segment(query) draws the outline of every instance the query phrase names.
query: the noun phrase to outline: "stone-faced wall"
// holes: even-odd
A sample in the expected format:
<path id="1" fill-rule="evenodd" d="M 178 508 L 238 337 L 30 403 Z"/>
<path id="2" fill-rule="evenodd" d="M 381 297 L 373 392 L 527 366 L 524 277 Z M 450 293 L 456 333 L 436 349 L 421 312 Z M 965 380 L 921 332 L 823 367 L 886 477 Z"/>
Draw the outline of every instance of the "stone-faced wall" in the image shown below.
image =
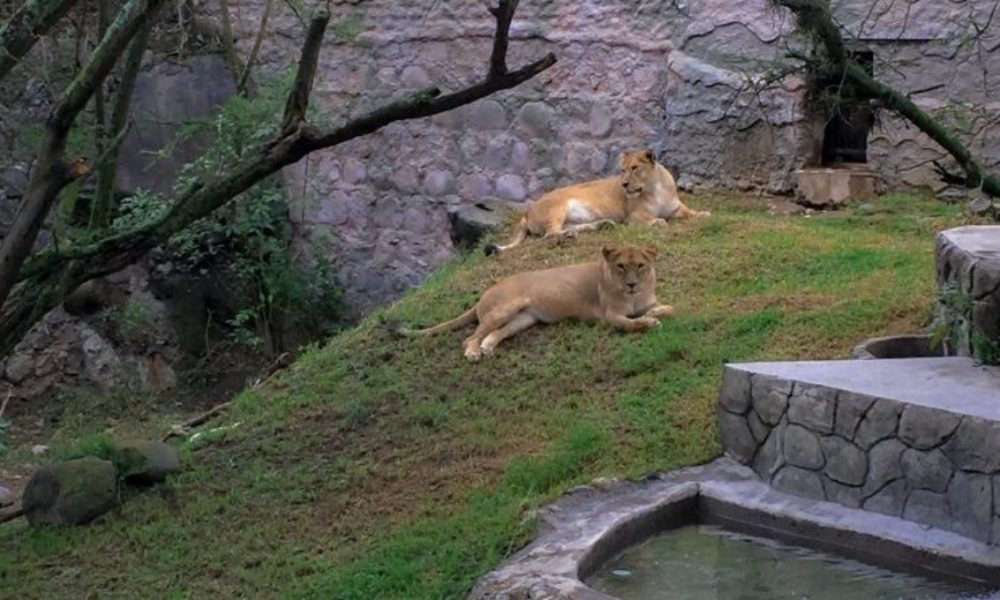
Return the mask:
<path id="1" fill-rule="evenodd" d="M 768 374 L 773 363 L 726 366 L 718 406 L 720 432 L 726 453 L 752 468 L 765 481 L 785 492 L 900 517 L 1000 546 L 1000 421 L 984 417 L 974 406 L 993 406 L 1000 398 L 996 382 L 1000 373 L 979 371 L 966 358 L 918 359 L 899 373 L 912 382 L 951 370 L 958 379 L 974 380 L 966 390 L 957 385 L 952 397 L 939 400 L 953 403 L 953 411 L 883 397 L 883 391 L 868 393 L 844 390 L 841 386 L 804 383 L 793 376 Z M 886 364 L 902 365 L 896 360 L 874 361 L 830 361 L 826 363 L 798 363 L 814 373 L 841 370 L 844 381 L 877 381 Z M 789 363 L 776 368 L 790 374 L 795 364 Z"/>
<path id="2" fill-rule="evenodd" d="M 938 234 L 936 252 L 936 274 L 939 292 L 938 309 L 938 334 L 949 342 L 949 352 L 977 358 L 993 364 L 1000 362 L 1000 226 L 968 226 L 946 230 Z"/>
<path id="3" fill-rule="evenodd" d="M 556 186 L 615 173 L 619 151 L 649 145 L 675 174 L 682 189 L 700 186 L 791 191 L 793 169 L 818 160 L 822 121 L 805 102 L 805 82 L 792 76 L 756 94 L 746 84 L 768 63 L 784 56 L 793 26 L 791 15 L 763 0 L 535 0 L 521 3 L 512 28 L 511 65 L 520 64 L 551 51 L 560 59 L 556 66 L 522 86 L 439 117 L 395 124 L 376 134 L 312 156 L 286 171 L 294 203 L 291 217 L 304 255 L 331 262 L 355 308 L 364 309 L 396 296 L 452 254 L 447 219 L 448 207 L 494 197 L 524 202 Z M 334 27 L 322 52 L 313 103 L 334 120 L 366 111 L 406 92 L 432 84 L 451 91 L 484 75 L 494 23 L 483 2 L 343 0 L 333 3 Z M 976 70 L 980 53 L 959 41 L 985 2 L 841 0 L 833 6 L 848 32 L 876 54 L 876 72 L 929 108 L 944 110 L 960 101 L 984 102 L 998 75 Z M 912 128 L 884 118 L 870 137 L 871 164 L 889 185 L 934 183 L 929 160 L 943 155 Z M 259 59 L 265 71 L 282 72 L 294 67 L 305 27 L 284 3 L 276 3 Z M 265 0 L 244 0 L 231 13 L 239 54 L 248 55 Z M 998 159 L 1000 151 L 987 135 L 975 142 Z M 969 134 L 987 132 L 987 119 L 976 116 Z M 206 18 L 218 19 L 216 2 L 199 6 Z"/>

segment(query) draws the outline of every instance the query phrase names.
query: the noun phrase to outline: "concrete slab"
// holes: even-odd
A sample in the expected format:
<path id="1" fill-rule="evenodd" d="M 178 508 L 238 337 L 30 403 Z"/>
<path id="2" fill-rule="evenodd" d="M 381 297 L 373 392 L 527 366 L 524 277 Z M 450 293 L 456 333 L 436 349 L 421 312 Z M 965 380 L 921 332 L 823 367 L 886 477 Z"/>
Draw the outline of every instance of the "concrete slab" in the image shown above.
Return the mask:
<path id="1" fill-rule="evenodd" d="M 980 258 L 1000 259 L 1000 226 L 992 225 L 977 225 L 975 226 L 965 226 L 951 229 L 940 232 L 939 236 L 951 242 L 968 253 Z"/>
<path id="2" fill-rule="evenodd" d="M 972 359 L 961 357 L 935 357 L 903 359 L 810 361 L 769 362 L 732 364 L 727 367 L 751 374 L 759 374 L 847 391 L 870 397 L 887 399 L 1000 422 L 1000 367 L 978 366 Z"/>

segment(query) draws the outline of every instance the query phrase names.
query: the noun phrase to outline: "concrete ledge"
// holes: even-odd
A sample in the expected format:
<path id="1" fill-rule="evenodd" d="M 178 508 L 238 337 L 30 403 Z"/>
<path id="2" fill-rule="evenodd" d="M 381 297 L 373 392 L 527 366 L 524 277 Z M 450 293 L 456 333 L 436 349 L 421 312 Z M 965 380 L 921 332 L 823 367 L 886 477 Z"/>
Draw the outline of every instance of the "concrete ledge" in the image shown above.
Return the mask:
<path id="1" fill-rule="evenodd" d="M 813 167 L 795 170 L 796 184 L 796 201 L 804 205 L 817 208 L 836 208 L 842 205 L 849 199 L 872 199 L 875 195 L 876 175 L 864 166 L 839 168 Z"/>
<path id="2" fill-rule="evenodd" d="M 894 517 L 848 508 L 837 504 L 783 493 L 762 482 L 750 469 L 724 457 L 706 465 L 664 473 L 641 482 L 619 482 L 604 490 L 580 487 L 539 512 L 539 532 L 535 540 L 494 571 L 479 579 L 470 597 L 477 599 L 545 598 L 552 600 L 612 600 L 606 595 L 589 588 L 582 582 L 608 559 L 635 544 L 676 525 L 693 522 L 719 524 L 738 531 L 761 534 L 838 553 L 881 566 L 937 578 L 954 579 L 991 586 L 1000 585 L 1000 549 L 943 530 L 928 528 Z"/>
<path id="3" fill-rule="evenodd" d="M 970 358 L 935 358 L 730 364 L 726 366 L 718 407 L 720 430 L 726 454 L 747 465 L 779 491 L 881 513 L 958 533 L 985 543 L 1000 545 L 1000 368 L 977 366 Z"/>

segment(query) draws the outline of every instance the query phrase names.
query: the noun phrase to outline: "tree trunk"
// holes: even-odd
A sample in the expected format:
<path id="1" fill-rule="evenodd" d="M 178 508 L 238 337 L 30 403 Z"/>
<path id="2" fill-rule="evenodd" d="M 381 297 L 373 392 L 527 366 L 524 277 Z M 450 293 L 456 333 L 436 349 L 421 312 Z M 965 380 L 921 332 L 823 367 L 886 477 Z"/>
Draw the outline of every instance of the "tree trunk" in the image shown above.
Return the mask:
<path id="1" fill-rule="evenodd" d="M 273 141 L 261 145 L 258 151 L 227 173 L 195 181 L 175 198 L 170 211 L 157 221 L 135 230 L 88 244 L 82 244 L 57 252 L 50 249 L 26 262 L 18 278 L 20 284 L 0 310 L 0 357 L 6 356 L 38 319 L 61 303 L 66 296 L 87 280 L 117 271 L 132 263 L 195 221 L 208 215 L 260 181 L 316 150 L 327 148 L 376 131 L 393 122 L 435 115 L 521 84 L 554 64 L 555 56 L 551 54 L 513 71 L 489 75 L 481 82 L 444 96 L 434 87 L 386 105 L 337 127 L 321 129 L 305 123 L 309 95 L 329 14 L 324 12 L 313 19 L 304 44 L 294 85 L 287 102 L 281 130 Z M 498 18 L 495 36 L 507 37 L 510 21 Z M 501 0 L 500 12 L 504 15 L 510 0 Z"/>
<path id="2" fill-rule="evenodd" d="M 955 134 L 946 126 L 919 107 L 906 95 L 871 76 L 847 55 L 842 35 L 830 12 L 829 0 L 772 0 L 776 5 L 788 8 L 796 17 L 799 29 L 814 39 L 825 53 L 824 68 L 841 75 L 856 86 L 867 97 L 879 100 L 884 107 L 906 119 L 938 144 L 953 157 L 965 174 L 964 184 L 970 188 L 980 188 L 989 196 L 1000 197 L 1000 179 L 986 172 Z"/>
<path id="3" fill-rule="evenodd" d="M 64 17 L 76 2 L 76 0 L 30 0 L 17 10 L 11 19 L 0 28 L 0 81 L 4 78 L 20 61 L 42 36 L 46 34 L 54 24 Z"/>
<path id="4" fill-rule="evenodd" d="M 47 119 L 44 138 L 27 189 L 9 233 L 0 246 L 0 304 L 4 303 L 18 278 L 20 269 L 32 248 L 42 225 L 61 189 L 69 182 L 85 173 L 87 168 L 79 161 L 67 166 L 63 158 L 67 136 L 76 117 L 112 68 L 125 47 L 143 25 L 153 17 L 163 0 L 130 0 L 122 8 L 88 61 L 60 97 Z"/>

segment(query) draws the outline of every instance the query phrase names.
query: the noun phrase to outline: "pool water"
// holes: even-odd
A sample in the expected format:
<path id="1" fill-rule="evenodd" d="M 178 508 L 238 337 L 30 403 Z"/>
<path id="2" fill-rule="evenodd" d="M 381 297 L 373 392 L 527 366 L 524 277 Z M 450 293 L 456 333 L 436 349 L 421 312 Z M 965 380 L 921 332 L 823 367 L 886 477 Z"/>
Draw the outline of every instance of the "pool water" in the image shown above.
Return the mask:
<path id="1" fill-rule="evenodd" d="M 901 600 L 963 600 L 1000 598 L 997 594 L 894 572 L 833 555 L 758 537 L 734 533 L 714 526 L 692 525 L 669 531 L 627 551 L 585 581 L 590 587 L 623 600 Z"/>

